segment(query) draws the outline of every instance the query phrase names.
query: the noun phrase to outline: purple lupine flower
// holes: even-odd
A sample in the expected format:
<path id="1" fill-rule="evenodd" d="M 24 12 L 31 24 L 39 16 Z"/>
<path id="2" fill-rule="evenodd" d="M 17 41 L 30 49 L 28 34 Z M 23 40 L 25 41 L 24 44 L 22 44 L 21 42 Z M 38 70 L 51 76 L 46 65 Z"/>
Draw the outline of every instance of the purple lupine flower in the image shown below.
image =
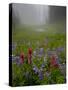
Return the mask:
<path id="1" fill-rule="evenodd" d="M 39 51 L 38 49 L 38 57 L 40 57 L 41 58 L 44 54 L 44 49 L 42 48 L 41 47 Z"/>
<path id="2" fill-rule="evenodd" d="M 44 49 L 42 48 L 40 48 L 39 54 L 42 55 L 44 54 Z"/>
<path id="3" fill-rule="evenodd" d="M 38 54 L 38 57 L 41 58 L 42 56 L 42 54 Z"/>
<path id="4" fill-rule="evenodd" d="M 40 70 L 38 75 L 40 80 L 43 80 L 43 75 L 42 70 L 41 72 Z"/>
<path id="5" fill-rule="evenodd" d="M 51 56 L 52 55 L 52 51 L 50 50 L 47 51 L 48 56 Z"/>
<path id="6" fill-rule="evenodd" d="M 38 73 L 38 69 L 35 65 L 33 68 L 33 69 L 36 75 Z"/>
<path id="7" fill-rule="evenodd" d="M 16 60 L 16 64 L 19 65 L 20 63 L 20 57 L 18 56 L 15 57 Z"/>
<path id="8" fill-rule="evenodd" d="M 64 51 L 64 47 L 59 47 L 55 50 L 58 52 L 60 52 Z"/>
<path id="9" fill-rule="evenodd" d="M 45 66 L 45 64 L 43 62 L 41 66 L 43 69 Z"/>
<path id="10" fill-rule="evenodd" d="M 14 61 L 15 63 L 16 59 L 15 55 L 10 56 L 11 58 L 9 59 L 12 59 L 13 63 Z"/>

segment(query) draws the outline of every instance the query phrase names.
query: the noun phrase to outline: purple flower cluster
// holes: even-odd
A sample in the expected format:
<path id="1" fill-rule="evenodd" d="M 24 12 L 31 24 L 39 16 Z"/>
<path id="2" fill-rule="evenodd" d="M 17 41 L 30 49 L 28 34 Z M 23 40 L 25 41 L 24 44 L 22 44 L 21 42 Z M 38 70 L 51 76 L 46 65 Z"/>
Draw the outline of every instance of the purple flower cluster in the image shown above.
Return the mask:
<path id="1" fill-rule="evenodd" d="M 35 73 L 36 74 L 37 74 L 39 70 L 38 69 L 35 65 L 33 68 L 33 70 Z"/>
<path id="2" fill-rule="evenodd" d="M 40 48 L 39 54 L 43 55 L 44 53 L 44 49 L 42 48 Z"/>
<path id="3" fill-rule="evenodd" d="M 48 56 L 51 56 L 52 55 L 52 51 L 50 50 L 48 50 L 47 53 Z"/>
<path id="4" fill-rule="evenodd" d="M 43 80 L 43 72 L 40 70 L 38 75 L 40 80 Z"/>
<path id="5" fill-rule="evenodd" d="M 64 51 L 64 47 L 59 47 L 55 50 L 58 52 L 60 52 Z"/>
<path id="6" fill-rule="evenodd" d="M 16 64 L 19 65 L 20 63 L 20 57 L 18 56 L 15 57 L 16 60 Z"/>
<path id="7" fill-rule="evenodd" d="M 43 62 L 41 66 L 43 69 L 45 66 L 45 64 Z"/>
<path id="8" fill-rule="evenodd" d="M 42 57 L 44 54 L 44 48 L 36 48 L 36 49 L 33 53 L 34 56 Z"/>

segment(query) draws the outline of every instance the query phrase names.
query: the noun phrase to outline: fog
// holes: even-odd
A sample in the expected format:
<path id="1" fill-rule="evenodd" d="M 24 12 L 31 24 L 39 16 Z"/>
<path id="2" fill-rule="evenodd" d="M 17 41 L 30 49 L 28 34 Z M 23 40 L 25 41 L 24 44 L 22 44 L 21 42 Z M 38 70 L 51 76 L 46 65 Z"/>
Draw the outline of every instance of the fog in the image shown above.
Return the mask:
<path id="1" fill-rule="evenodd" d="M 58 20 L 66 20 L 65 16 L 66 18 L 66 7 L 58 6 L 51 6 L 45 5 L 31 4 L 14 4 L 16 3 L 12 4 L 12 21 L 13 25 L 44 25 L 49 23 L 53 23 L 57 21 Z"/>
<path id="2" fill-rule="evenodd" d="M 36 5 L 22 4 L 13 4 L 13 16 L 15 14 L 16 17 L 20 19 L 19 20 L 21 24 L 34 25 L 38 25 L 46 23 L 48 19 L 49 11 L 49 7 L 48 6 L 38 5 L 40 6 Z"/>

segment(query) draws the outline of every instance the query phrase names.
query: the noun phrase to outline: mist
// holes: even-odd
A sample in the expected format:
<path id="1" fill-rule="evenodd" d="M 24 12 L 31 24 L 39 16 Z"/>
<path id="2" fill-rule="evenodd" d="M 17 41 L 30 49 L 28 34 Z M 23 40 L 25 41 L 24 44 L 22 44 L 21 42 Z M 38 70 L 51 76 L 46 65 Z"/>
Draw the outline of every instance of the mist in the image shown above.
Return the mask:
<path id="1" fill-rule="evenodd" d="M 18 27 L 29 26 L 33 26 L 40 27 L 39 31 L 41 31 L 41 28 L 43 29 L 44 27 L 42 26 L 45 26 L 56 23 L 57 22 L 63 22 L 65 25 L 66 21 L 66 7 L 62 6 L 53 6 L 45 5 L 31 4 L 17 4 L 13 3 L 12 6 L 12 24 L 13 28 Z M 65 29 L 65 26 L 64 27 Z M 43 31 L 45 30 L 42 30 Z"/>
<path id="2" fill-rule="evenodd" d="M 13 4 L 12 11 L 13 16 L 12 14 L 13 18 L 13 22 L 17 20 L 16 24 L 17 23 L 28 25 L 41 25 L 46 24 L 50 22 L 57 21 L 55 20 L 62 18 L 60 19 L 65 19 L 66 14 L 65 11 L 66 10 L 65 7 L 60 6 L 56 7 L 58 6 L 50 6 L 44 5 L 40 5 L 32 4 L 34 5 L 30 4 Z"/>
<path id="3" fill-rule="evenodd" d="M 48 6 L 38 5 L 22 4 L 24 5 L 20 4 L 13 4 L 13 17 L 14 19 L 14 15 L 19 19 L 20 23 L 21 24 L 32 25 L 36 25 L 45 24 L 48 20 L 49 16 L 48 18 L 49 12 L 49 7 Z"/>

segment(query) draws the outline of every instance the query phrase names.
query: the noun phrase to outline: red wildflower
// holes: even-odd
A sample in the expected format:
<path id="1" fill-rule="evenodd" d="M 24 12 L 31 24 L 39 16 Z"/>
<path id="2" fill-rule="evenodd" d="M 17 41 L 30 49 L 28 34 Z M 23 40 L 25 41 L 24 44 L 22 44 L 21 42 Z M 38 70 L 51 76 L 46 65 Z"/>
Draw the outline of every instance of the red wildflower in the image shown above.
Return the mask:
<path id="1" fill-rule="evenodd" d="M 31 64 L 32 54 L 32 48 L 29 48 L 28 51 L 28 64 Z"/>
<path id="2" fill-rule="evenodd" d="M 28 54 L 32 54 L 32 48 L 29 48 L 28 50 Z"/>
<path id="3" fill-rule="evenodd" d="M 24 63 L 24 55 L 23 51 L 20 55 L 21 64 L 22 63 Z"/>
<path id="4" fill-rule="evenodd" d="M 58 67 L 57 60 L 56 62 L 56 57 L 55 56 L 51 56 L 51 59 L 50 66 Z"/>

